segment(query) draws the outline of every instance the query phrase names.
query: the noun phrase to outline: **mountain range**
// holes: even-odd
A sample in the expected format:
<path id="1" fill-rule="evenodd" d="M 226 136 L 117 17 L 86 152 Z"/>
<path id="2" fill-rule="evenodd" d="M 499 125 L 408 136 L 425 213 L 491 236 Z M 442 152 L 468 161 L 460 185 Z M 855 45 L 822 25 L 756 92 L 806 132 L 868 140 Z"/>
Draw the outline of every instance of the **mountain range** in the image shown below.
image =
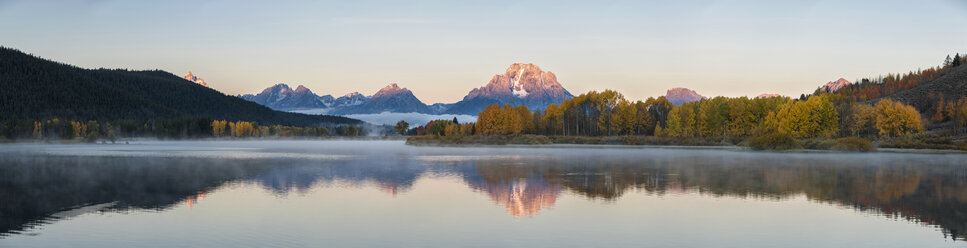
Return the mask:
<path id="1" fill-rule="evenodd" d="M 324 108 L 328 106 L 324 98 L 320 97 L 304 86 L 300 85 L 294 90 L 285 84 L 277 84 L 263 90 L 261 93 L 254 95 L 249 94 L 238 97 L 250 101 L 275 109 L 306 108 Z"/>
<path id="2" fill-rule="evenodd" d="M 408 89 L 392 83 L 381 89 L 371 96 L 365 96 L 357 92 L 351 93 L 338 98 L 327 95 L 319 96 L 300 84 L 294 91 L 287 84 L 277 84 L 257 94 L 238 95 L 237 97 L 279 110 L 293 110 L 326 108 L 326 113 L 339 115 L 354 114 L 373 114 L 386 112 L 403 113 L 454 114 L 475 115 L 491 104 L 526 106 L 530 109 L 542 109 L 552 103 L 559 103 L 574 97 L 557 80 L 556 76 L 551 72 L 542 71 L 539 67 L 533 64 L 514 63 L 502 74 L 495 75 L 486 85 L 471 90 L 461 101 L 454 103 L 439 103 L 428 105 L 420 100 Z"/>
<path id="3" fill-rule="evenodd" d="M 556 75 L 551 72 L 541 70 L 539 66 L 533 64 L 514 63 L 502 74 L 497 74 L 484 86 L 470 90 L 461 101 L 454 103 L 437 103 L 428 105 L 420 100 L 408 89 L 402 88 L 397 83 L 392 83 L 381 89 L 371 96 L 366 96 L 355 92 L 336 98 L 330 95 L 318 96 L 303 85 L 298 85 L 294 91 L 287 84 L 276 84 L 257 94 L 238 95 L 239 98 L 258 103 L 277 110 L 290 111 L 298 111 L 312 109 L 325 109 L 324 113 L 339 115 L 362 114 L 376 114 L 385 112 L 402 113 L 476 115 L 487 106 L 493 104 L 519 106 L 523 105 L 532 110 L 540 110 L 552 103 L 558 104 L 574 97 L 557 80 Z M 701 100 L 707 98 L 688 88 L 675 87 L 666 91 L 665 98 L 675 105 Z M 758 97 L 778 96 L 778 94 L 763 94 Z"/>
<path id="4" fill-rule="evenodd" d="M 378 91 L 372 96 L 365 99 L 359 98 L 364 101 L 358 104 L 349 104 L 335 105 L 339 107 L 328 113 L 335 114 L 366 114 L 387 112 L 406 113 L 432 113 L 427 105 L 414 96 L 412 92 L 408 89 L 399 87 L 396 83 L 391 83 Z"/>

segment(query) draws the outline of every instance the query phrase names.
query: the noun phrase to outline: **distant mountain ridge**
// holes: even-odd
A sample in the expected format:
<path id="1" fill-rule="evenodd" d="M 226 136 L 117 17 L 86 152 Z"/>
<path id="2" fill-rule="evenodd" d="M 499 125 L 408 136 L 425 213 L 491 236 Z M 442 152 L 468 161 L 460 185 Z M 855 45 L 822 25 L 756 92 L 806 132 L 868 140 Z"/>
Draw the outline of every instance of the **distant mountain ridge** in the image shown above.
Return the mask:
<path id="1" fill-rule="evenodd" d="M 372 96 L 360 104 L 350 105 L 335 109 L 328 113 L 335 114 L 371 114 L 387 112 L 404 113 L 430 113 L 429 107 L 413 95 L 409 89 L 399 87 L 396 83 L 392 83 L 378 91 Z"/>
<path id="2" fill-rule="evenodd" d="M 454 103 L 436 103 L 429 106 L 420 100 L 408 89 L 400 87 L 397 83 L 392 83 L 381 89 L 371 96 L 367 96 L 354 92 L 335 99 L 331 95 L 319 96 L 311 93 L 308 89 L 300 93 L 298 89 L 292 91 L 286 84 L 277 84 L 257 94 L 238 95 L 240 98 L 261 104 L 277 110 L 295 110 L 319 108 L 328 108 L 327 113 L 343 115 L 352 114 L 372 114 L 385 112 L 439 114 L 456 114 L 475 115 L 491 104 L 509 104 L 515 106 L 522 105 L 534 110 L 542 109 L 552 103 L 559 103 L 574 97 L 558 81 L 554 73 L 542 71 L 538 66 L 532 64 L 514 63 L 502 74 L 497 74 L 483 87 L 472 89 L 461 101 Z"/>
<path id="3" fill-rule="evenodd" d="M 362 104 L 370 98 L 358 92 L 352 92 L 338 98 L 334 99 L 332 104 L 329 105 L 329 107 L 338 107 L 353 106 Z"/>
<path id="4" fill-rule="evenodd" d="M 272 86 L 255 95 L 248 94 L 248 95 L 238 96 L 243 99 L 258 103 L 265 106 L 275 109 L 302 108 L 325 108 L 327 105 L 320 96 L 317 95 L 303 85 L 298 85 L 295 90 L 291 89 L 288 85 L 280 83 Z"/>

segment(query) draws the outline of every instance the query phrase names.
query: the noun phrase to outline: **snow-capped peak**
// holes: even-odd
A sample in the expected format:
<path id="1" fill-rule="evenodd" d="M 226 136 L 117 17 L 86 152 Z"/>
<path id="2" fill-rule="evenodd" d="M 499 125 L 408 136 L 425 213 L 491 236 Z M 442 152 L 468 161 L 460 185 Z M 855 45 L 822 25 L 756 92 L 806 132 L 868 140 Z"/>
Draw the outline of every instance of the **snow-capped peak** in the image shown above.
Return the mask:
<path id="1" fill-rule="evenodd" d="M 835 81 L 831 81 L 822 86 L 821 85 L 822 90 L 829 92 L 835 92 L 843 87 L 851 84 L 851 82 L 843 78 L 841 78 Z"/>
<path id="2" fill-rule="evenodd" d="M 511 89 L 513 94 L 514 95 L 520 98 L 525 98 L 528 94 L 528 93 L 520 82 L 523 73 L 525 69 L 524 67 L 521 67 L 518 72 L 516 76 L 512 79 Z"/>
<path id="3" fill-rule="evenodd" d="M 208 86 L 203 79 L 196 77 L 190 70 L 183 78 L 189 81 L 196 83 L 205 87 L 209 87 Z"/>

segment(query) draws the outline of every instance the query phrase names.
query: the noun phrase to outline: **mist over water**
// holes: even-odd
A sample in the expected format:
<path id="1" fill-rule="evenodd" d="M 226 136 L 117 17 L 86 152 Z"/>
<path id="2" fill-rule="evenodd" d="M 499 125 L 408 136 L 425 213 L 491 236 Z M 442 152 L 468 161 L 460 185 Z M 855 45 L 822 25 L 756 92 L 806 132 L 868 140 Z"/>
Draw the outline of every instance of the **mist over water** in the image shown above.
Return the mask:
<path id="1" fill-rule="evenodd" d="M 394 125 L 401 120 L 405 120 L 413 127 L 421 125 L 424 125 L 430 121 L 437 120 L 451 120 L 456 117 L 460 123 L 472 122 L 476 122 L 477 116 L 467 115 L 441 114 L 439 115 L 419 113 L 399 113 L 383 112 L 385 113 L 373 114 L 358 114 L 340 115 L 346 117 L 356 119 L 379 125 Z M 307 109 L 303 110 L 293 110 L 289 112 L 309 114 L 326 114 L 330 109 Z"/>
<path id="2" fill-rule="evenodd" d="M 412 147 L 400 141 L 333 141 L 152 141 L 126 145 L 0 144 L 0 245 L 4 247 L 111 247 L 146 246 L 169 247 L 305 246 L 534 247 L 587 246 L 816 247 L 963 247 L 967 218 L 967 154 L 842 153 L 779 153 L 716 149 L 686 149 L 555 145 L 536 147 Z"/>

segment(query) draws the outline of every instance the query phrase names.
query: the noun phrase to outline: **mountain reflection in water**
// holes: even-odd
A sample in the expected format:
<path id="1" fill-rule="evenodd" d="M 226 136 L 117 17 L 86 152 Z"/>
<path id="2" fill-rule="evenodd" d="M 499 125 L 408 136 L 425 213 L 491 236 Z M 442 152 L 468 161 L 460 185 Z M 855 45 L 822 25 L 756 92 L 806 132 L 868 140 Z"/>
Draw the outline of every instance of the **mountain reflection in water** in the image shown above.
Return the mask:
<path id="1" fill-rule="evenodd" d="M 967 228 L 967 165 L 962 165 L 963 155 L 839 154 L 790 154 L 700 150 L 674 153 L 659 149 L 609 151 L 604 149 L 555 148 L 537 149 L 514 156 L 484 156 L 474 153 L 449 159 L 426 159 L 421 152 L 373 154 L 331 160 L 293 157 L 271 158 L 218 158 L 163 156 L 159 157 L 5 154 L 0 160 L 0 237 L 17 233 L 86 212 L 144 210 L 164 211 L 178 204 L 205 204 L 204 198 L 223 185 L 235 183 L 254 183 L 278 195 L 301 194 L 315 187 L 376 187 L 392 196 L 405 193 L 422 177 L 452 177 L 462 181 L 472 190 L 488 195 L 491 200 L 515 217 L 535 217 L 551 209 L 562 194 L 577 194 L 590 200 L 613 201 L 630 192 L 658 195 L 673 194 L 700 194 L 704 196 L 777 200 L 803 195 L 813 201 L 848 206 L 857 210 L 940 227 L 948 238 L 962 240 Z M 449 154 L 461 151 L 447 150 L 438 153 Z"/>

